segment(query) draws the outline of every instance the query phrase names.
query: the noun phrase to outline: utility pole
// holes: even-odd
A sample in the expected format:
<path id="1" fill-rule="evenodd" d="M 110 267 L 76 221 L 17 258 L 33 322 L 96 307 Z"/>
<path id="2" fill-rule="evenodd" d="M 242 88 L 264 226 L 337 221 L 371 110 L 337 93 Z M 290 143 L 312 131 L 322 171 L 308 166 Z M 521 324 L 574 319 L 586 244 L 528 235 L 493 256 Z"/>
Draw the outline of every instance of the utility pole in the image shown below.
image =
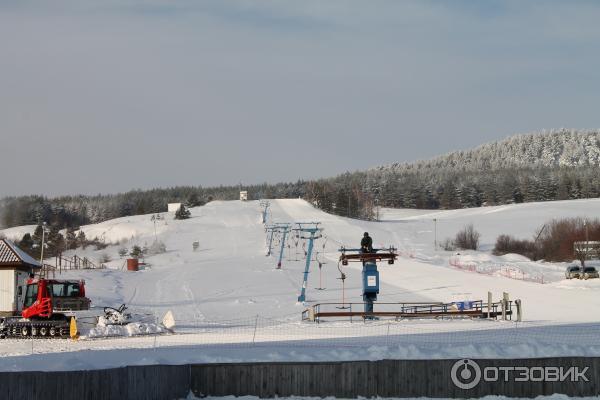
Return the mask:
<path id="1" fill-rule="evenodd" d="M 435 218 L 433 219 L 434 225 L 434 248 L 436 252 L 437 250 L 437 218 Z"/>
<path id="2" fill-rule="evenodd" d="M 47 222 L 43 222 L 42 227 L 42 238 L 41 249 L 40 262 L 42 265 L 43 267 L 44 254 L 44 250 L 45 234 Z"/>
<path id="3" fill-rule="evenodd" d="M 582 263 L 582 268 L 586 267 L 585 266 L 585 261 L 588 257 L 589 247 L 589 235 L 588 222 L 586 218 L 584 221 L 585 232 L 586 236 L 586 247 Z"/>
<path id="4" fill-rule="evenodd" d="M 161 219 L 160 214 L 154 214 L 153 216 L 152 214 L 151 220 L 153 221 L 154 227 L 155 239 L 155 243 L 157 240 L 157 235 L 156 224 L 157 220 Z"/>

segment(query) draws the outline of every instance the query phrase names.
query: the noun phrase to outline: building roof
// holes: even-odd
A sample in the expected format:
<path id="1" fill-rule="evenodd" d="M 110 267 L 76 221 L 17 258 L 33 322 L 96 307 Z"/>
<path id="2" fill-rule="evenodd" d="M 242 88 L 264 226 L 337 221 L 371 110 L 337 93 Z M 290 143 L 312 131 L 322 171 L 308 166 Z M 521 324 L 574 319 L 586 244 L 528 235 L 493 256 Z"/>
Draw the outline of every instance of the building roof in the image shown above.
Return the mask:
<path id="1" fill-rule="evenodd" d="M 35 268 L 40 268 L 41 264 L 26 253 L 9 240 L 5 239 L 0 239 L 0 266 L 27 266 Z"/>

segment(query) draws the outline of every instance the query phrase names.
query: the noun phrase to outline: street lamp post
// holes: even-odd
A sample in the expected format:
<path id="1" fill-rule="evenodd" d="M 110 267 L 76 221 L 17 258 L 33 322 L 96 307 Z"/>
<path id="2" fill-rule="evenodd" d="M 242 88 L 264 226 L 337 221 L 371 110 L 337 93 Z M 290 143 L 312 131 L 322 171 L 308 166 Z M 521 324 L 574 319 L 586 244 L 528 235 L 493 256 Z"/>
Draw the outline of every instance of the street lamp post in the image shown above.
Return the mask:
<path id="1" fill-rule="evenodd" d="M 156 222 L 161 218 L 160 215 L 161 214 L 153 214 L 151 218 L 152 222 L 153 220 L 154 228 L 155 238 L 155 242 L 157 241 L 157 237 Z"/>

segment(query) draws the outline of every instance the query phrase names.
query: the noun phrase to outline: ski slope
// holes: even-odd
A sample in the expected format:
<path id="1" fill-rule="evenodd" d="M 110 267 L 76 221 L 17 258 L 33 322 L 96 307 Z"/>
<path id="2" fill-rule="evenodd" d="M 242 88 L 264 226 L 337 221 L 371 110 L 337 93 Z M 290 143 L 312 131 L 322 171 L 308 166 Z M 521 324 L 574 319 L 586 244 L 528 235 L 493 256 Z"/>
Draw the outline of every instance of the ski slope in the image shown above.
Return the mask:
<path id="1" fill-rule="evenodd" d="M 570 354 L 600 354 L 600 347 L 580 346 L 543 346 L 529 341 L 527 347 L 491 346 L 487 338 L 496 336 L 505 323 L 485 321 L 399 321 L 391 330 L 407 337 L 414 348 L 389 348 L 375 338 L 390 333 L 390 326 L 373 324 L 368 330 L 363 323 L 335 323 L 319 330 L 298 321 L 305 305 L 297 303 L 304 267 L 301 244 L 292 237 L 284 252 L 283 269 L 277 270 L 277 257 L 266 257 L 266 235 L 262 224 L 258 202 L 216 201 L 191 210 L 192 219 L 177 222 L 170 213 L 155 225 L 150 215 L 121 218 L 82 228 L 88 238 L 98 237 L 117 244 L 99 252 L 91 248 L 75 251 L 78 255 L 96 259 L 105 254 L 113 259 L 106 270 L 69 271 L 60 276 L 87 280 L 86 292 L 95 306 L 127 304 L 133 310 L 151 313 L 159 319 L 170 309 L 176 317 L 178 334 L 156 339 L 139 337 L 81 341 L 75 345 L 62 343 L 37 343 L 33 345 L 13 340 L 0 341 L 1 370 L 20 370 L 33 368 L 37 360 L 45 360 L 60 368 L 71 368 L 75 365 L 91 368 L 126 364 L 150 346 L 155 356 L 141 358 L 146 362 L 184 362 L 271 359 L 339 359 L 400 357 L 535 356 Z M 342 290 L 337 263 L 339 246 L 357 247 L 364 231 L 369 231 L 377 246 L 397 246 L 402 255 L 395 265 L 380 265 L 381 291 L 378 302 L 430 302 L 485 299 L 489 290 L 497 301 L 503 291 L 523 301 L 525 325 L 555 333 L 558 327 L 571 326 L 568 335 L 599 323 L 600 280 L 564 281 L 563 264 L 534 263 L 517 256 L 493 257 L 487 251 L 466 253 L 458 256 L 481 265 L 492 263 L 515 266 L 523 270 L 546 274 L 545 284 L 459 270 L 448 264 L 456 254 L 435 249 L 433 218 L 437 219 L 438 240 L 451 236 L 469 222 L 482 234 L 482 249 L 490 249 L 499 233 L 528 238 L 542 224 L 555 217 L 595 217 L 600 212 L 600 199 L 538 203 L 446 211 L 402 210 L 383 209 L 380 222 L 357 221 L 324 213 L 302 200 L 272 200 L 268 222 L 321 222 L 324 235 L 316 244 L 317 257 L 324 263 L 321 276 L 313 262 L 307 290 L 307 303 L 342 302 Z M 198 328 L 217 323 L 230 327 L 237 324 L 240 340 L 256 342 L 250 328 L 257 315 L 264 321 L 276 321 L 260 332 L 264 348 L 233 351 L 226 336 Z M 119 248 L 150 245 L 156 238 L 166 243 L 167 253 L 146 257 L 147 269 L 128 273 L 118 255 Z M 344 268 L 346 275 L 345 298 L 347 302 L 361 302 L 361 269 L 352 265 Z M 438 340 L 436 333 L 469 332 L 477 333 L 466 341 L 454 342 L 459 335 L 449 334 Z M 343 346 L 372 342 L 379 346 L 348 352 Z M 292 339 L 297 347 L 304 340 L 312 342 L 309 349 L 298 350 L 285 345 Z M 321 339 L 327 339 L 333 349 L 326 353 L 314 346 Z M 209 345 L 191 355 L 185 348 Z M 486 343 L 480 347 L 468 346 L 472 340 Z M 195 252 L 191 244 L 200 241 L 200 248 Z M 89 353 L 99 356 L 91 362 Z M 558 335 L 554 339 L 560 342 L 565 337 Z M 22 234 L 25 228 L 11 230 Z M 315 290 L 320 285 L 326 290 Z"/>

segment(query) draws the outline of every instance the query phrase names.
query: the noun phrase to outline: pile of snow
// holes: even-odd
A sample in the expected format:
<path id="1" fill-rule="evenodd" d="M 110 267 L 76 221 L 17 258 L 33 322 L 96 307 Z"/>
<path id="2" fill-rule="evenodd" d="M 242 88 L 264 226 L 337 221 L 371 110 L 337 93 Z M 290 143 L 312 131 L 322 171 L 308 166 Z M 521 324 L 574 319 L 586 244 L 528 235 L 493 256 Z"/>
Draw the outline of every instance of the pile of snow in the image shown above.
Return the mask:
<path id="1" fill-rule="evenodd" d="M 542 284 L 546 284 L 563 280 L 565 277 L 564 271 L 568 263 L 555 263 L 533 262 L 525 257 L 517 254 L 509 254 L 501 256 L 495 256 L 480 252 L 469 251 L 458 253 L 450 257 L 448 262 L 451 267 L 465 271 L 474 272 L 494 276 L 526 281 Z"/>
<path id="2" fill-rule="evenodd" d="M 89 330 L 85 335 L 85 337 L 90 338 L 128 336 L 150 335 L 157 334 L 162 334 L 168 331 L 160 325 L 153 323 L 135 322 L 124 325 L 107 325 L 100 323 L 95 327 Z"/>

